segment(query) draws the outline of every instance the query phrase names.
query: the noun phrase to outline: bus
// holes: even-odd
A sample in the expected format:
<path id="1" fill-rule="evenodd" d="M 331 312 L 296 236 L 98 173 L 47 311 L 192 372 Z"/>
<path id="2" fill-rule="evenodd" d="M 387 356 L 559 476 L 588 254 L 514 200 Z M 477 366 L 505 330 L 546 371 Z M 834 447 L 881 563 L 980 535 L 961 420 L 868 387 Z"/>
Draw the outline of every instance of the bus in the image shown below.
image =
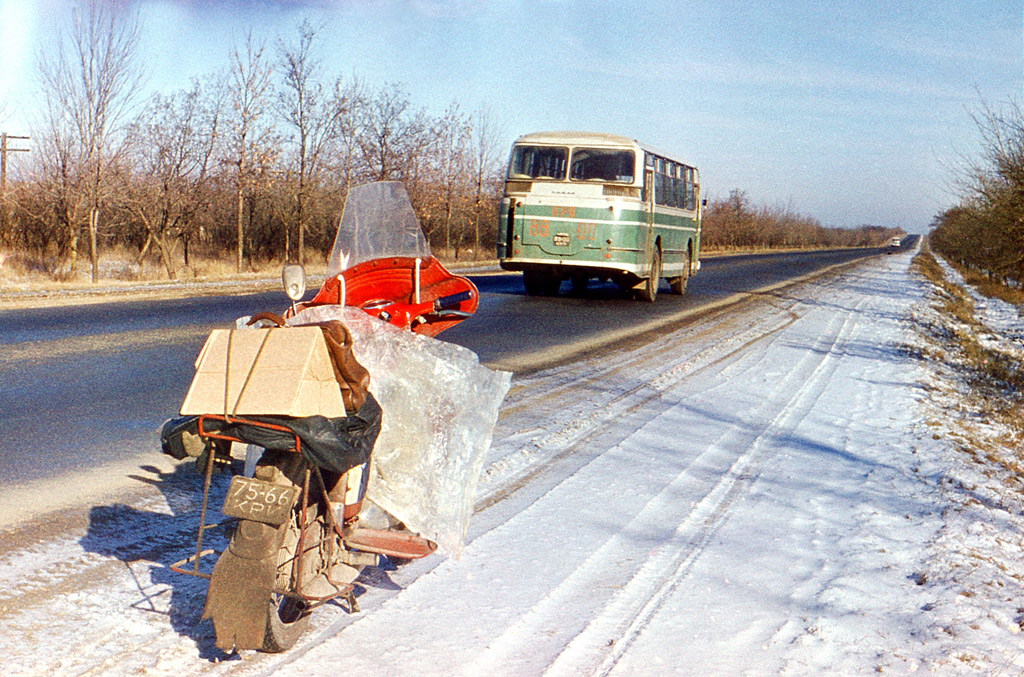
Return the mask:
<path id="1" fill-rule="evenodd" d="M 684 294 L 690 276 L 699 270 L 702 206 L 699 173 L 695 166 L 624 136 L 590 132 L 539 132 L 521 136 L 512 145 L 499 216 L 497 255 L 502 269 L 523 272 L 524 286 L 528 295 L 557 295 L 564 280 L 569 280 L 576 291 L 584 290 L 591 279 L 610 280 L 644 300 L 654 302 L 662 279 L 667 279 L 672 293 Z"/>

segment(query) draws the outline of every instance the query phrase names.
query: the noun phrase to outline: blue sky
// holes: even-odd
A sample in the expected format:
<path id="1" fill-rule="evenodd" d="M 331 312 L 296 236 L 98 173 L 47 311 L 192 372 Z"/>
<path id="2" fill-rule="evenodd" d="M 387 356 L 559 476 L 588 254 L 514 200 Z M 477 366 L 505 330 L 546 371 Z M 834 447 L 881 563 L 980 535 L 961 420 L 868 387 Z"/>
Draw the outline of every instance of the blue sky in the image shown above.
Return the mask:
<path id="1" fill-rule="evenodd" d="M 487 109 L 506 146 L 519 134 L 546 129 L 583 129 L 624 134 L 687 158 L 701 169 L 706 194 L 714 199 L 740 187 L 756 203 L 787 206 L 830 225 L 882 224 L 923 232 L 934 215 L 957 201 L 952 187 L 955 169 L 980 149 L 972 114 L 985 103 L 996 105 L 1024 94 L 1024 17 L 1020 0 L 786 2 L 570 0 L 427 0 L 396 2 L 380 0 L 229 2 L 190 0 L 142 0 L 136 3 L 143 23 L 148 88 L 167 93 L 187 85 L 189 78 L 226 66 L 231 49 L 251 28 L 270 43 L 291 34 L 304 17 L 321 23 L 319 53 L 327 70 L 376 85 L 400 83 L 415 103 L 438 115 L 453 101 L 466 112 Z M 75 4 L 72 0 L 0 0 L 0 92 L 7 109 L 0 116 L 0 129 L 16 134 L 31 131 L 31 111 L 38 107 L 35 62 Z"/>

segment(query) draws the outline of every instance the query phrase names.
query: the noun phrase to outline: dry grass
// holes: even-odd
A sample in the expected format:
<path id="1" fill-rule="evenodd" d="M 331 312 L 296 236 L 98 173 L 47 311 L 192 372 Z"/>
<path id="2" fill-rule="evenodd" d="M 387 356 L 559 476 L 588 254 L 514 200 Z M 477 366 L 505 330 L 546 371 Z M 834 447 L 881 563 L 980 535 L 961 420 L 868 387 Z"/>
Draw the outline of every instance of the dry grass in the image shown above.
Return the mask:
<path id="1" fill-rule="evenodd" d="M 915 267 L 941 291 L 942 305 L 941 309 L 944 313 L 953 317 L 963 324 L 974 328 L 981 327 L 974 315 L 974 304 L 966 291 L 946 278 L 945 274 L 928 248 L 923 247 L 913 262 Z"/>
<path id="2" fill-rule="evenodd" d="M 87 257 L 80 258 L 77 272 L 72 275 L 64 263 L 55 259 L 34 258 L 23 254 L 13 254 L 0 251 L 0 291 L 30 291 L 69 290 L 94 286 L 92 280 L 92 267 Z M 192 257 L 188 266 L 178 265 L 173 279 L 184 282 L 243 280 L 257 278 L 273 278 L 278 276 L 283 263 L 277 260 L 261 260 L 252 262 L 242 274 L 237 272 L 234 258 L 217 257 L 201 254 Z M 136 252 L 121 248 L 104 251 L 99 261 L 98 285 L 114 286 L 167 281 L 171 279 L 166 270 L 154 257 L 148 257 L 140 263 Z M 312 276 L 323 275 L 327 266 L 323 261 L 315 260 L 306 264 L 307 272 Z"/>
<path id="3" fill-rule="evenodd" d="M 1002 284 L 975 270 L 966 269 L 959 266 L 955 266 L 969 284 L 976 288 L 979 292 L 988 297 L 997 298 L 1013 305 L 1024 306 L 1024 289 L 1012 287 Z"/>
<path id="4" fill-rule="evenodd" d="M 1011 355 L 984 345 L 977 336 L 989 332 L 975 316 L 974 305 L 965 290 L 948 279 L 929 250 L 925 248 L 914 258 L 914 267 L 939 289 L 939 302 L 936 307 L 947 318 L 943 326 L 930 328 L 931 336 L 953 355 L 952 363 L 958 365 L 957 371 L 969 389 L 970 394 L 965 405 L 976 413 L 980 420 L 997 423 L 1005 432 L 996 439 L 987 442 L 981 435 L 972 435 L 966 446 L 979 453 L 984 452 L 988 464 L 1006 469 L 1008 478 L 1024 478 L 1024 461 L 1018 451 L 1024 438 L 1024 365 Z M 1011 294 L 1000 297 L 1007 301 L 1015 296 Z M 990 285 L 978 288 L 984 294 Z"/>
<path id="5" fill-rule="evenodd" d="M 92 287 L 92 268 L 87 256 L 79 258 L 77 274 L 71 275 L 64 263 L 54 258 L 48 259 L 35 258 L 19 253 L 10 253 L 0 249 L 0 291 L 32 291 L 67 290 Z M 278 259 L 269 259 L 246 261 L 246 270 L 239 274 L 234 256 L 216 256 L 200 253 L 192 256 L 188 267 L 178 262 L 173 279 L 183 282 L 226 281 L 271 278 L 278 278 L 284 262 Z M 166 270 L 153 255 L 139 263 L 137 251 L 122 248 L 103 250 L 99 263 L 99 284 L 103 286 L 116 286 L 137 283 L 165 282 L 171 279 Z M 495 258 L 480 259 L 463 256 L 457 261 L 436 252 L 436 256 L 448 267 L 471 267 L 497 264 Z M 317 253 L 310 255 L 305 265 L 309 277 L 323 277 L 326 272 L 327 262 Z"/>

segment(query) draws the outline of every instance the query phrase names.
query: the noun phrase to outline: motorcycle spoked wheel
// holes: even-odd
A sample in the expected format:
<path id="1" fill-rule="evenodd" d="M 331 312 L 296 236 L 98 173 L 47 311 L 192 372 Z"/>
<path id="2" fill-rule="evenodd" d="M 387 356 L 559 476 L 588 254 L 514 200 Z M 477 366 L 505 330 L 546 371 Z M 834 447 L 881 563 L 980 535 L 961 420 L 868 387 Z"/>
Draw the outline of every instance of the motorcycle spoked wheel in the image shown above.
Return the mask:
<path id="1" fill-rule="evenodd" d="M 307 526 L 302 571 L 296 572 L 301 512 L 298 508 L 284 536 L 284 541 L 278 553 L 278 564 L 276 586 L 280 589 L 294 589 L 295 582 L 300 580 L 303 589 L 325 569 L 326 561 L 321 543 L 326 531 L 325 518 L 320 512 L 318 505 L 314 503 L 307 507 Z M 303 601 L 286 595 L 272 594 L 269 603 L 268 620 L 262 650 L 271 653 L 283 652 L 292 647 L 308 627 L 311 612 Z"/>

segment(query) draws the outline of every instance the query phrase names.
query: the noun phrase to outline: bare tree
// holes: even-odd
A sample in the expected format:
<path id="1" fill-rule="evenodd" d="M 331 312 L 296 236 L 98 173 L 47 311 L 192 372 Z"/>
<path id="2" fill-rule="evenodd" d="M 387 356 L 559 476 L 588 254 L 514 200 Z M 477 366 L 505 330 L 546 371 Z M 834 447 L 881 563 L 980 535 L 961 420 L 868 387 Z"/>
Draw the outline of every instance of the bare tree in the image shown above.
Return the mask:
<path id="1" fill-rule="evenodd" d="M 458 207 L 466 181 L 468 166 L 468 148 L 471 135 L 471 130 L 467 119 L 461 113 L 457 104 L 452 103 L 436 124 L 436 145 L 434 152 L 440 190 L 439 197 L 446 253 L 452 252 L 452 228 L 453 216 Z M 462 239 L 460 231 L 456 247 L 456 260 Z"/>
<path id="2" fill-rule="evenodd" d="M 220 126 L 220 105 L 216 98 L 206 99 L 200 82 L 194 81 L 191 89 L 166 97 L 156 94 L 131 128 L 132 166 L 138 170 L 136 175 L 125 173 L 119 202 L 146 228 L 147 237 L 140 254 L 140 261 L 153 245 L 170 279 L 177 277 L 173 254 L 177 240 L 186 246 L 185 264 L 188 264 L 187 248 L 196 214 L 201 208 Z"/>
<path id="3" fill-rule="evenodd" d="M 46 208 L 39 209 L 36 216 L 43 221 L 51 222 L 57 232 L 56 242 L 58 255 L 67 264 L 66 274 L 73 277 L 77 272 L 77 261 L 79 250 L 79 236 L 84 213 L 87 213 L 80 173 L 78 147 L 69 122 L 58 107 L 57 97 L 47 97 L 46 127 L 34 134 L 39 140 L 39 152 L 33 157 L 37 167 L 36 171 L 45 199 Z"/>
<path id="4" fill-rule="evenodd" d="M 430 124 L 423 110 L 414 110 L 405 92 L 397 84 L 387 84 L 373 96 L 366 99 L 360 110 L 359 135 L 358 142 L 366 172 L 371 180 L 384 180 L 401 178 L 413 184 L 418 176 L 420 154 L 430 146 Z"/>
<path id="5" fill-rule="evenodd" d="M 343 117 L 348 110 L 348 96 L 339 77 L 329 89 L 320 80 L 320 62 L 312 56 L 312 48 L 318 30 L 305 20 L 299 28 L 297 41 L 292 44 L 279 43 L 281 65 L 284 71 L 284 88 L 279 97 L 279 109 L 282 118 L 295 134 L 297 175 L 294 200 L 297 235 L 297 262 L 305 264 L 306 205 L 311 187 L 319 181 L 326 151 L 342 131 Z M 286 235 L 286 259 L 289 255 L 290 242 Z"/>
<path id="6" fill-rule="evenodd" d="M 959 204 L 936 217 L 930 239 L 932 246 L 946 257 L 984 273 L 991 279 L 1004 283 L 1024 284 L 1024 111 L 1018 101 L 1010 100 L 997 107 L 983 102 L 981 112 L 975 115 L 981 143 L 980 158 L 968 162 L 958 181 L 963 196 Z"/>
<path id="7" fill-rule="evenodd" d="M 350 187 L 360 174 L 360 165 L 362 133 L 360 125 L 366 103 L 366 96 L 364 92 L 364 86 L 354 74 L 349 79 L 349 83 L 345 90 L 346 112 L 338 121 L 336 137 L 330 146 L 326 160 L 332 180 L 343 199 Z"/>
<path id="8" fill-rule="evenodd" d="M 69 204 L 63 205 L 69 231 L 68 248 L 71 275 L 76 271 L 78 251 L 79 210 L 71 207 L 71 186 L 76 183 L 83 188 L 88 207 L 88 226 L 93 283 L 98 280 L 97 237 L 101 207 L 104 197 L 106 161 L 112 150 L 113 138 L 135 99 L 141 77 L 141 69 L 137 59 L 139 28 L 137 15 L 128 13 L 125 2 L 90 0 L 83 9 L 73 8 L 69 33 L 60 35 L 53 53 L 43 55 L 40 62 L 40 73 L 47 102 L 49 144 L 64 154 L 56 166 Z"/>
<path id="9" fill-rule="evenodd" d="M 246 217 L 251 223 L 255 209 L 257 180 L 268 165 L 268 158 L 273 152 L 271 146 L 272 130 L 264 118 L 271 94 L 273 69 L 265 53 L 265 43 L 255 41 L 250 29 L 243 48 L 236 47 L 233 52 L 230 74 L 233 111 L 230 143 L 232 156 L 230 162 L 236 167 L 237 271 L 242 272 L 245 246 Z M 248 210 L 244 202 L 247 196 L 249 200 Z"/>
<path id="10" fill-rule="evenodd" d="M 479 256 L 481 244 L 481 220 L 485 210 L 485 191 L 489 184 L 493 183 L 499 172 L 499 148 L 494 126 L 487 111 L 479 111 L 472 117 L 473 153 L 471 169 L 473 188 L 475 196 L 473 210 L 474 238 L 474 256 Z M 492 209 L 487 212 L 491 215 L 497 211 Z"/>

